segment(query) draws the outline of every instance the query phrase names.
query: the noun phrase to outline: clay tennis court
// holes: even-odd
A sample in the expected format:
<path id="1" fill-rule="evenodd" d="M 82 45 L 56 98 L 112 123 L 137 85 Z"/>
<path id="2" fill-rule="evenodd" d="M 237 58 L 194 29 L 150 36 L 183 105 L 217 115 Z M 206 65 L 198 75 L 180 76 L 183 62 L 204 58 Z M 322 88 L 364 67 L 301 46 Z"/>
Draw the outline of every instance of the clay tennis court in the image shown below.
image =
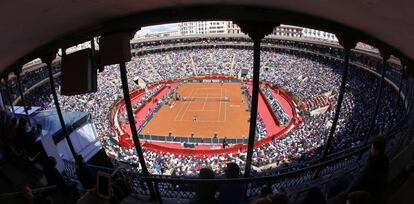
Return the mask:
<path id="1" fill-rule="evenodd" d="M 177 92 L 182 98 L 186 97 L 187 100 L 181 100 L 176 102 L 171 108 L 167 105 L 163 106 L 148 123 L 141 132 L 141 134 L 148 134 L 160 136 L 167 136 L 171 132 L 173 136 L 182 137 L 190 137 L 193 132 L 195 137 L 200 138 L 206 138 L 213 137 L 216 132 L 219 138 L 247 138 L 249 127 L 248 119 L 250 114 L 247 110 L 248 106 L 246 99 L 242 92 L 240 83 L 184 83 L 178 88 Z M 225 101 L 226 96 L 230 101 Z"/>

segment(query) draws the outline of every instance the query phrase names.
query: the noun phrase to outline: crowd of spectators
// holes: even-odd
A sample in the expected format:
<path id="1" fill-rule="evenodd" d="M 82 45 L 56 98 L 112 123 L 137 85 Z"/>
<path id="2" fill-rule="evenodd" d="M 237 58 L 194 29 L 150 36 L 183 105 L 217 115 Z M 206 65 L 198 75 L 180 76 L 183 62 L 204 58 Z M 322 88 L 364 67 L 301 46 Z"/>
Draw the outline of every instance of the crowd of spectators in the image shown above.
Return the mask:
<path id="1" fill-rule="evenodd" d="M 319 96 L 328 92 L 339 93 L 340 63 L 317 62 L 308 59 L 290 55 L 264 52 L 263 57 L 265 61 L 262 71 L 261 79 L 280 85 L 303 100 Z M 275 140 L 271 143 L 255 149 L 253 159 L 254 165 L 261 166 L 271 164 L 275 166 L 286 165 L 298 160 L 303 162 L 316 157 L 319 153 L 320 147 L 324 142 L 329 130 L 329 123 L 332 119 L 334 114 L 334 108 L 330 108 L 324 114 L 304 118 L 302 123 L 282 139 Z M 368 117 L 371 112 L 363 112 L 375 101 L 376 87 L 362 81 L 369 79 L 376 82 L 376 78 L 363 71 L 355 68 L 350 70 L 351 79 L 347 84 L 346 95 L 343 108 L 340 115 L 339 127 L 336 133 L 334 145 L 332 153 L 347 148 L 353 148 L 359 145 L 364 135 L 359 133 L 366 131 L 370 118 Z M 175 51 L 176 55 L 187 56 L 178 64 L 193 65 L 194 73 L 201 75 L 238 73 L 242 67 L 248 68 L 252 64 L 243 64 L 251 55 L 251 51 L 245 50 L 226 49 L 227 54 L 231 60 L 224 61 L 228 69 L 209 69 L 209 64 L 214 62 L 222 62 L 218 59 L 209 61 L 209 56 L 219 56 L 225 49 L 202 49 L 204 50 Z M 177 170 L 179 176 L 183 172 L 194 172 L 200 164 L 208 165 L 211 160 L 197 159 L 182 155 L 183 159 L 179 157 L 175 163 L 182 165 L 181 160 L 185 165 L 184 169 Z M 356 101 L 354 95 L 361 94 L 362 89 L 370 96 L 370 100 L 360 99 Z M 381 109 L 390 112 L 396 96 L 387 101 L 388 106 L 381 105 Z M 155 70 L 164 70 L 171 66 L 180 70 L 183 66 L 169 64 L 160 66 Z M 199 52 L 206 52 L 204 59 L 205 64 L 200 65 L 193 62 L 201 62 Z M 392 89 L 387 86 L 384 90 L 385 96 L 394 94 Z M 172 79 L 183 75 L 173 76 L 162 73 L 163 79 Z M 148 54 L 150 59 L 163 59 L 157 54 Z M 355 126 L 357 121 L 365 121 L 365 126 Z M 336 105 L 337 94 L 334 93 L 332 106 Z M 262 124 L 258 121 L 258 130 L 266 130 Z M 168 62 L 168 53 L 162 53 Z M 391 124 L 386 122 L 385 128 L 389 128 Z M 347 137 L 338 134 L 353 134 Z M 166 165 L 170 159 L 162 160 Z M 354 125 L 346 125 L 354 120 Z M 151 60 L 152 66 L 158 64 Z M 184 55 L 178 54 L 182 52 L 188 52 Z M 241 153 L 237 158 L 243 158 Z M 146 54 L 142 61 L 146 61 Z M 165 153 L 151 153 L 156 155 Z M 168 158 L 175 155 L 168 154 Z M 393 118 L 392 114 L 386 117 Z M 148 161 L 152 162 L 151 156 Z M 230 158 L 225 162 L 232 161 Z M 152 158 L 159 158 L 157 155 Z M 169 167 L 165 169 L 175 169 Z M 187 169 L 195 168 L 189 171 Z"/>
<path id="2" fill-rule="evenodd" d="M 84 203 L 110 201 L 114 203 L 119 203 L 131 193 L 130 178 L 124 176 L 110 177 L 113 179 L 111 188 L 113 192 L 112 197 L 104 199 L 96 194 L 97 187 L 95 175 L 79 155 L 76 159 L 82 164 L 76 169 L 78 178 L 82 187 L 87 192 L 80 198 L 78 187 L 64 178 L 61 173 L 57 170 L 55 158 L 44 155 L 34 148 L 34 141 L 39 132 L 38 127 L 33 127 L 25 117 L 16 117 L 2 111 L 0 115 L 0 160 L 17 166 L 25 171 L 36 174 L 24 176 L 32 179 L 34 183 L 24 184 L 21 188 L 24 199 L 28 203 L 76 203 Z M 267 185 L 262 185 L 259 197 L 245 197 L 247 191 L 251 190 L 248 184 L 241 182 L 225 182 L 221 183 L 197 183 L 191 189 L 196 193 L 189 203 L 236 203 L 269 204 L 273 203 L 282 204 L 292 203 L 291 192 L 275 190 Z M 361 203 L 379 203 L 385 197 L 383 193 L 387 186 L 388 166 L 388 159 L 385 154 L 385 141 L 383 137 L 378 137 L 372 144 L 371 155 L 365 168 L 353 182 L 352 192 L 348 194 L 346 203 L 356 204 Z M 191 170 L 182 168 L 193 164 L 193 160 L 209 160 L 209 158 L 193 158 L 185 160 L 189 158 L 179 158 L 185 163 L 177 164 L 178 174 L 173 172 L 173 176 L 190 174 L 201 179 L 212 179 L 216 178 L 229 179 L 236 179 L 243 176 L 241 162 L 232 162 L 223 158 L 218 158 L 221 162 L 211 160 L 212 165 L 201 165 Z M 306 204 L 319 203 L 327 203 L 326 193 L 321 191 L 317 186 L 307 192 L 305 197 L 298 203 Z M 31 189 L 45 184 L 39 183 L 41 176 L 45 176 L 47 185 L 57 185 L 55 191 L 42 194 L 35 194 Z M 160 155 L 153 152 L 146 152 L 146 157 L 156 157 Z M 165 157 L 154 159 L 160 164 L 164 164 Z M 0 189 L 4 190 L 6 184 L 1 183 Z M 18 186 L 6 186 L 9 190 Z M 159 174 L 163 173 L 161 169 Z"/>
<path id="3" fill-rule="evenodd" d="M 285 136 L 255 149 L 253 155 L 253 165 L 259 168 L 272 168 L 309 161 L 318 156 L 328 134 L 335 111 L 335 107 L 341 81 L 342 64 L 337 61 L 266 50 L 261 52 L 262 61 L 260 79 L 264 80 L 283 88 L 304 101 L 330 93 L 331 107 L 324 112 L 316 115 L 302 117 L 302 122 Z M 249 70 L 247 77 L 251 79 L 252 75 L 253 50 L 249 49 L 226 48 L 220 47 L 209 47 L 207 48 L 189 48 L 145 53 L 133 58 L 127 65 L 129 81 L 128 85 L 130 90 L 140 87 L 133 79 L 149 83 L 198 75 L 224 75 L 237 76 L 243 68 Z M 368 129 L 373 111 L 377 93 L 379 80 L 372 74 L 351 65 L 346 85 L 345 94 L 336 131 L 334 135 L 331 153 L 355 147 L 361 144 Z M 96 128 L 102 144 L 110 155 L 120 160 L 137 163 L 138 159 L 133 149 L 125 149 L 118 146 L 111 137 L 117 136 L 108 118 L 108 112 L 114 102 L 123 97 L 120 80 L 120 74 L 117 65 L 110 65 L 98 74 L 98 91 L 94 93 L 72 96 L 58 96 L 63 110 L 72 111 L 89 112 L 93 117 Z M 152 151 L 145 149 L 144 154 L 149 168 L 152 173 L 156 173 L 172 175 L 196 175 L 199 169 L 209 167 L 216 173 L 220 175 L 225 163 L 235 162 L 244 167 L 245 153 L 217 155 L 200 157 Z M 382 93 L 383 99 L 379 107 L 380 113 L 377 117 L 373 133 L 385 132 L 397 122 L 394 109 L 397 97 L 395 91 L 390 86 L 386 85 Z M 27 101 L 33 101 L 32 105 L 38 105 L 45 109 L 52 106 L 48 83 L 35 89 L 42 92 L 33 92 L 27 96 Z M 266 134 L 266 129 L 259 114 L 257 126 L 259 140 Z M 159 85 L 154 88 L 149 89 L 145 95 L 151 96 L 163 87 Z M 314 48 L 321 53 L 330 53 L 322 48 Z M 335 56 L 341 55 L 338 51 L 332 51 Z M 286 42 L 284 46 L 293 46 Z"/>
<path id="4" fill-rule="evenodd" d="M 285 111 L 279 101 L 276 99 L 275 98 L 269 87 L 266 86 L 262 88 L 262 90 L 265 96 L 277 118 L 279 123 L 283 125 L 285 125 L 289 124 L 291 119 Z"/>
<path id="5" fill-rule="evenodd" d="M 139 102 L 134 104 L 133 106 L 133 110 L 134 112 L 140 108 L 143 105 L 148 102 L 150 98 L 154 96 L 160 90 L 164 87 L 165 87 L 165 84 L 159 84 L 151 89 L 147 92 L 141 97 Z"/>

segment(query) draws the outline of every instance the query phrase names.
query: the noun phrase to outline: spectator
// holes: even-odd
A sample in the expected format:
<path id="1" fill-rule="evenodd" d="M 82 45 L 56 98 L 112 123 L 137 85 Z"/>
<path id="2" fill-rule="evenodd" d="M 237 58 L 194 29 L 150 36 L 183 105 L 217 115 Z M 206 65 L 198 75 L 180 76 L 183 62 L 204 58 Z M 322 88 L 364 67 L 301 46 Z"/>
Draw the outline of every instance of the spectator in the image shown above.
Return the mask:
<path id="1" fill-rule="evenodd" d="M 215 198 L 216 191 L 217 189 L 217 184 L 206 183 L 204 184 L 199 184 L 195 186 L 196 198 L 196 199 L 194 203 L 207 204 L 213 204 L 218 202 Z M 214 172 L 209 168 L 201 168 L 199 172 L 199 178 L 202 179 L 214 179 L 215 177 Z"/>
<path id="2" fill-rule="evenodd" d="M 185 77 L 208 75 L 221 75 L 236 76 L 244 69 L 249 69 L 246 78 L 252 78 L 252 50 L 239 48 L 240 43 L 245 45 L 252 42 L 245 39 L 233 39 L 209 38 L 208 42 L 203 40 L 167 40 L 142 42 L 142 49 L 153 48 L 152 52 L 141 52 L 127 64 L 128 78 L 135 78 L 146 83 L 146 91 L 133 102 L 133 109 L 136 110 L 141 107 L 162 88 L 163 84 L 150 86 L 151 83 L 166 80 L 173 80 Z M 310 111 L 327 106 L 334 107 L 337 100 L 342 70 L 341 62 L 324 58 L 317 58 L 292 52 L 288 53 L 265 49 L 261 52 L 262 68 L 260 78 L 291 93 L 306 105 Z M 283 137 L 255 149 L 251 164 L 261 169 L 265 175 L 275 174 L 285 167 L 299 168 L 308 162 L 315 162 L 329 131 L 327 124 L 332 120 L 335 113 L 333 108 L 328 108 L 323 114 L 301 117 L 301 123 Z M 138 162 L 136 152 L 118 146 L 112 139 L 120 133 L 115 131 L 114 121 L 108 120 L 108 113 L 114 103 L 123 97 L 120 87 L 120 73 L 117 65 L 107 66 L 98 76 L 99 85 L 98 92 L 73 96 L 58 96 L 63 110 L 72 111 L 89 112 L 92 116 L 100 142 L 110 156 L 118 160 L 134 164 Z M 379 81 L 374 75 L 351 64 L 344 97 L 337 127 L 329 153 L 355 148 L 360 146 L 369 125 L 372 114 L 378 88 L 375 84 Z M 245 151 L 236 156 L 230 154 L 212 155 L 202 159 L 191 156 L 159 152 L 143 148 L 150 173 L 169 175 L 173 172 L 179 176 L 196 176 L 200 167 L 209 166 L 217 174 L 223 174 L 224 165 L 229 162 L 245 162 Z M 388 83 L 383 90 L 384 98 L 381 102 L 373 134 L 388 130 L 396 121 L 394 110 L 398 93 Z M 42 83 L 26 95 L 26 101 L 45 109 L 53 107 L 49 83 Z M 335 57 L 342 57 L 342 52 L 338 49 L 327 46 L 320 47 L 291 42 L 265 39 L 267 44 L 312 51 Z M 263 87 L 263 92 L 277 118 L 285 124 L 292 120 L 275 98 L 274 92 L 268 87 Z M 23 89 L 27 90 L 48 76 L 47 68 L 41 67 L 21 75 Z M 354 53 L 351 58 L 352 64 L 361 64 L 376 70 L 382 66 L 381 61 Z M 257 140 L 272 136 L 258 113 Z M 118 118 L 120 129 L 128 128 L 125 111 L 120 110 Z M 151 113 L 137 118 L 137 128 L 148 119 Z M 243 91 L 249 102 L 251 97 L 248 85 L 243 82 Z M 228 47 L 196 47 L 207 44 L 214 45 L 218 43 L 232 45 Z M 53 74 L 60 72 L 60 65 L 56 63 L 52 67 Z M 138 84 L 130 80 L 128 86 L 132 89 L 138 88 Z M 19 156 L 21 152 L 18 145 L 14 145 L 12 150 Z M 158 49 L 169 46 L 175 47 L 174 51 Z M 16 81 L 12 80 L 12 87 L 16 87 Z M 156 161 L 159 157 L 163 158 L 162 163 Z M 11 128 L 11 136 L 16 131 Z M 57 86 L 61 82 L 57 79 Z M 18 96 L 16 92 L 11 96 Z"/>
<path id="3" fill-rule="evenodd" d="M 64 180 L 63 176 L 60 173 L 56 168 L 57 163 L 55 158 L 50 156 L 46 162 L 44 169 L 45 176 L 48 182 L 48 185 L 56 185 L 60 188 L 66 189 L 67 187 Z"/>
<path id="4" fill-rule="evenodd" d="M 49 156 L 46 162 L 44 169 L 44 173 L 48 183 L 48 185 L 56 185 L 58 188 L 58 196 L 56 196 L 56 199 L 59 199 L 59 203 L 71 203 L 71 201 L 76 200 L 79 198 L 78 190 L 75 184 L 74 183 L 70 184 L 66 184 L 65 180 L 56 167 L 57 163 L 55 158 L 50 156 Z"/>
<path id="5" fill-rule="evenodd" d="M 316 187 L 314 187 L 310 189 L 305 198 L 302 204 L 327 204 L 326 198 L 325 197 L 322 193 L 320 189 Z"/>
<path id="6" fill-rule="evenodd" d="M 276 193 L 271 196 L 271 198 L 272 204 L 288 204 L 290 203 L 289 199 L 287 195 L 283 193 Z"/>
<path id="7" fill-rule="evenodd" d="M 77 202 L 77 204 L 92 204 L 90 203 L 97 204 L 111 204 L 110 200 L 104 199 L 98 196 L 97 189 L 96 185 L 95 185 L 86 192 Z"/>
<path id="8" fill-rule="evenodd" d="M 250 202 L 252 204 L 289 204 L 289 199 L 286 194 L 282 193 L 274 193 L 274 194 L 270 192 L 264 196 L 257 198 Z M 314 204 L 318 204 L 320 203 L 316 203 Z"/>
<path id="9" fill-rule="evenodd" d="M 366 191 L 371 194 L 377 203 L 380 203 L 383 199 L 384 194 L 386 190 L 388 179 L 388 174 L 389 162 L 387 157 L 385 154 L 385 146 L 386 148 L 385 137 L 379 136 L 374 139 L 371 149 L 371 154 L 369 158 L 365 167 L 357 178 L 353 188 L 355 190 L 361 190 Z"/>
<path id="10" fill-rule="evenodd" d="M 82 155 L 77 155 L 76 158 L 78 166 L 76 170 L 76 174 L 84 189 L 89 189 L 93 188 L 96 184 L 96 177 L 92 172 L 90 168 L 86 165 L 86 163 L 83 158 Z"/>
<path id="11" fill-rule="evenodd" d="M 35 195 L 32 191 L 32 190 L 27 184 L 23 189 L 23 195 L 27 202 L 27 203 L 32 204 L 52 204 L 52 202 L 48 196 L 46 195 L 39 194 Z"/>
<path id="12" fill-rule="evenodd" d="M 272 204 L 272 201 L 268 198 L 264 198 L 260 197 L 262 198 L 258 198 L 254 199 L 251 203 L 250 201 L 250 204 Z"/>
<path id="13" fill-rule="evenodd" d="M 218 199 L 219 203 L 240 203 L 244 200 L 245 190 L 245 184 L 243 183 L 227 183 L 225 184 L 221 184 L 219 187 L 219 195 Z M 224 171 L 225 172 L 224 177 L 228 179 L 234 179 L 239 178 L 240 174 L 240 170 L 239 166 L 235 163 L 231 162 L 233 163 L 228 163 L 227 166 Z"/>
<path id="14" fill-rule="evenodd" d="M 368 192 L 364 191 L 355 191 L 350 193 L 347 198 L 346 204 L 372 204 L 376 203 L 373 198 Z"/>

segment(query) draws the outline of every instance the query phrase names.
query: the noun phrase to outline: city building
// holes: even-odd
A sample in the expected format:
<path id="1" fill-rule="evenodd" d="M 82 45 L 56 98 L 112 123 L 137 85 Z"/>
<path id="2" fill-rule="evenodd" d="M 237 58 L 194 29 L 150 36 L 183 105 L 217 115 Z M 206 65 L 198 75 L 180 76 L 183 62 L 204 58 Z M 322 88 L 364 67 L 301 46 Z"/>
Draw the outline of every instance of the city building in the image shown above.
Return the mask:
<path id="1" fill-rule="evenodd" d="M 180 34 L 179 30 L 177 29 L 172 29 L 174 30 L 170 30 L 158 32 L 151 32 L 143 34 L 142 34 L 138 32 L 136 34 L 134 37 L 134 39 L 147 38 L 155 38 L 164 37 L 179 36 Z"/>
<path id="2" fill-rule="evenodd" d="M 240 28 L 237 25 L 230 21 L 196 21 L 192 22 L 184 22 L 179 24 L 179 30 L 181 35 L 186 35 L 205 34 L 240 34 L 241 32 Z"/>
<path id="3" fill-rule="evenodd" d="M 282 26 L 275 27 L 272 34 L 273 35 L 288 37 L 302 37 L 303 35 L 303 29 L 305 28 L 295 26 L 285 25 L 280 25 Z"/>
<path id="4" fill-rule="evenodd" d="M 328 41 L 335 41 L 337 42 L 338 40 L 334 34 L 322 31 L 309 28 L 303 28 L 302 31 L 303 37 L 307 38 L 316 39 L 320 39 Z"/>

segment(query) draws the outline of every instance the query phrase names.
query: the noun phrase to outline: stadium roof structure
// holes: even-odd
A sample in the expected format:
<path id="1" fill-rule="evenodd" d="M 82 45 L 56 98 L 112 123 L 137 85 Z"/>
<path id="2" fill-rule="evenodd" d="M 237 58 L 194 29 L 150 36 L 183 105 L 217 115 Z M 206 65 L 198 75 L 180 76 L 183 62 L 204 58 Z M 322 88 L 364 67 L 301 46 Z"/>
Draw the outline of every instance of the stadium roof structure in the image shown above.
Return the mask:
<path id="1" fill-rule="evenodd" d="M 43 1 L 2 1 L 0 8 L 0 73 L 6 70 L 23 64 L 37 57 L 43 51 L 72 45 L 84 41 L 93 36 L 121 29 L 172 22 L 215 19 L 226 20 L 251 20 L 274 21 L 282 23 L 319 29 L 337 34 L 339 33 L 355 37 L 356 39 L 381 48 L 385 48 L 398 57 L 414 60 L 414 11 L 414 1 L 408 0 L 385 1 L 363 0 L 350 0 L 346 1 L 332 0 L 316 0 L 310 1 L 306 0 L 288 1 L 262 0 L 251 1 L 247 0 L 182 0 L 178 1 L 164 0 L 153 1 L 149 0 L 138 1 L 134 0 L 115 1 L 111 0 L 71 1 L 41 0 Z"/>

